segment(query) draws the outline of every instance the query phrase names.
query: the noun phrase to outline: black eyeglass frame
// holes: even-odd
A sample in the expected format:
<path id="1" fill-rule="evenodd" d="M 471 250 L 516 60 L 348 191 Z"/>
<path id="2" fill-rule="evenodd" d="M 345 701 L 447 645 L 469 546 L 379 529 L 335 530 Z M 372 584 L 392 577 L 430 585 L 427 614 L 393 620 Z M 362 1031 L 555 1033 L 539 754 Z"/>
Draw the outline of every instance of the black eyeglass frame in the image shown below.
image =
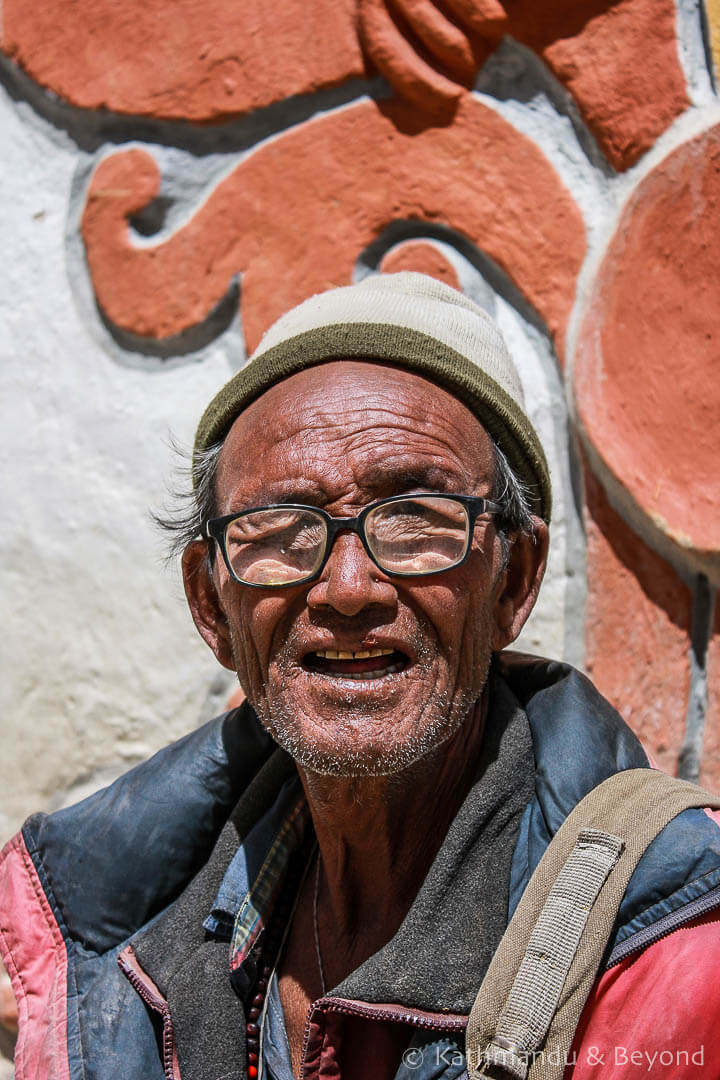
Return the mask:
<path id="1" fill-rule="evenodd" d="M 461 566 L 469 556 L 472 545 L 473 531 L 478 517 L 484 514 L 496 514 L 502 512 L 503 506 L 484 497 L 425 491 L 393 496 L 370 503 L 355 517 L 333 517 L 320 507 L 302 504 L 286 503 L 252 507 L 239 512 L 208 520 L 203 526 L 203 534 L 206 539 L 215 541 L 221 552 L 226 566 L 233 580 L 246 587 L 268 589 L 292 588 L 310 583 L 318 579 L 324 570 L 337 535 L 345 530 L 357 534 L 367 555 L 383 574 L 394 578 L 428 577 L 443 573 Z M 421 497 L 450 500 L 463 505 L 466 509 L 468 524 L 465 550 L 461 558 L 446 567 L 421 573 L 408 573 L 386 569 L 376 558 L 367 541 L 364 524 L 369 514 L 381 506 L 403 501 L 409 501 Z M 287 583 L 253 583 L 240 578 L 233 570 L 227 553 L 226 540 L 227 526 L 236 519 L 265 510 L 284 510 L 308 510 L 324 519 L 326 526 L 326 541 L 322 557 L 316 570 L 306 577 Z"/>

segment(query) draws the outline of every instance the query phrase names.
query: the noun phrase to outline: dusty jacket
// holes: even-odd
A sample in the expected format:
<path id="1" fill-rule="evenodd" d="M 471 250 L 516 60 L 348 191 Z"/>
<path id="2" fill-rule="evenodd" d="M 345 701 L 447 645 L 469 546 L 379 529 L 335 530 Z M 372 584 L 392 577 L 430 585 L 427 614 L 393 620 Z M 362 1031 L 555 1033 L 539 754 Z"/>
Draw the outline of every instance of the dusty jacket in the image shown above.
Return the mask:
<path id="1" fill-rule="evenodd" d="M 229 978 L 227 943 L 202 927 L 232 858 L 294 771 L 293 763 L 263 732 L 246 706 L 189 735 L 80 805 L 49 816 L 35 816 L 5 849 L 0 874 L 0 942 L 18 999 L 21 1029 L 16 1058 L 18 1080 L 98 1080 L 102 1078 L 228 1080 L 246 1076 L 242 986 Z M 508 918 L 555 830 L 585 793 L 615 771 L 648 764 L 636 738 L 586 680 L 564 665 L 505 658 L 492 672 L 488 729 L 477 777 L 405 921 L 391 942 L 312 1008 L 306 1035 L 304 1077 L 310 1080 L 364 1076 L 452 1080 L 463 1075 L 462 1035 L 472 1000 Z M 577 1080 L 600 1076 L 720 1077 L 717 1040 L 720 886 L 720 830 L 704 811 L 687 811 L 669 825 L 646 853 L 630 882 L 602 971 L 582 1017 L 569 1069 Z M 374 1024 L 406 1024 L 411 1053 L 404 1064 L 371 1063 Z"/>

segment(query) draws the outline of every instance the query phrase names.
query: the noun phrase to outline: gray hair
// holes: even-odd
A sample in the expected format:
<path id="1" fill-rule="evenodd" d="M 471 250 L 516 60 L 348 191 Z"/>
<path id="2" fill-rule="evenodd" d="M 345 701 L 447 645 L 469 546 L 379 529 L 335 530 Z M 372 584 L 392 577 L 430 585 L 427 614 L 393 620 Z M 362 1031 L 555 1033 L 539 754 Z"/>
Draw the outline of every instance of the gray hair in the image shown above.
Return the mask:
<path id="1" fill-rule="evenodd" d="M 495 516 L 495 526 L 500 538 L 504 565 L 507 565 L 510 549 L 510 536 L 522 535 L 533 536 L 535 531 L 527 486 L 518 476 L 504 453 L 493 439 L 495 461 L 493 483 L 490 498 L 500 505 L 501 509 Z"/>
<path id="2" fill-rule="evenodd" d="M 168 534 L 168 562 L 180 556 L 190 543 L 202 536 L 206 522 L 218 515 L 216 485 L 219 462 L 224 440 L 220 440 L 204 450 L 189 451 L 172 441 L 171 446 L 178 459 L 177 484 L 168 492 L 174 504 L 167 512 L 153 513 L 152 517 L 156 525 Z"/>
<path id="3" fill-rule="evenodd" d="M 207 521 L 218 516 L 216 484 L 220 456 L 224 443 L 222 439 L 203 450 L 196 451 L 193 457 L 176 444 L 172 447 L 185 462 L 178 470 L 179 483 L 170 493 L 176 505 L 168 514 L 153 514 L 154 522 L 169 535 L 168 559 L 180 556 L 187 546 L 202 535 Z M 501 508 L 494 521 L 501 540 L 504 561 L 509 557 L 510 537 L 519 534 L 533 535 L 534 528 L 527 488 L 514 471 L 504 453 L 493 440 L 495 463 L 493 482 L 490 499 L 500 504 Z"/>

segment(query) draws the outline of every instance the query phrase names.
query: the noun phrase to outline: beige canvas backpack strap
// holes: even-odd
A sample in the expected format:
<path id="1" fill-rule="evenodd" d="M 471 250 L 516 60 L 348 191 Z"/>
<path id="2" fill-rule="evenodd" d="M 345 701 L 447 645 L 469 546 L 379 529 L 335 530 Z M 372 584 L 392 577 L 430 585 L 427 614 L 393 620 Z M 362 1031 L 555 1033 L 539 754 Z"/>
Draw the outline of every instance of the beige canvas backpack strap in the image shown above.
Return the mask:
<path id="1" fill-rule="evenodd" d="M 644 851 L 665 826 L 683 810 L 694 807 L 720 808 L 720 797 L 651 769 L 634 769 L 615 774 L 589 793 L 573 810 L 551 842 L 530 881 L 495 954 L 470 1013 L 465 1039 L 469 1080 L 480 1077 L 521 1080 L 562 1080 L 577 1025 L 603 956 L 628 882 Z"/>

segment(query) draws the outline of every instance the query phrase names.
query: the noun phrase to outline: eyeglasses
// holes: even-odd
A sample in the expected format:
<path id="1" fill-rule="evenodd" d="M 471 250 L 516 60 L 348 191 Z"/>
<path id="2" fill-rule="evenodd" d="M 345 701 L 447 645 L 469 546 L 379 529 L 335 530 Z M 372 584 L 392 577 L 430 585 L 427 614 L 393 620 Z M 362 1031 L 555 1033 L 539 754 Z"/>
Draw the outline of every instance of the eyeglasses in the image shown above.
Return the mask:
<path id="1" fill-rule="evenodd" d="M 229 572 L 238 583 L 254 587 L 276 588 L 309 583 L 320 576 L 329 557 L 335 538 L 340 532 L 349 531 L 358 535 L 370 559 L 386 574 L 397 577 L 430 576 L 461 565 L 469 555 L 474 525 L 479 516 L 497 513 L 502 509 L 499 504 L 477 496 L 420 493 L 390 497 L 370 504 L 354 517 L 333 517 L 320 508 L 296 504 L 283 504 L 253 508 L 207 521 L 204 534 L 217 542 Z"/>

